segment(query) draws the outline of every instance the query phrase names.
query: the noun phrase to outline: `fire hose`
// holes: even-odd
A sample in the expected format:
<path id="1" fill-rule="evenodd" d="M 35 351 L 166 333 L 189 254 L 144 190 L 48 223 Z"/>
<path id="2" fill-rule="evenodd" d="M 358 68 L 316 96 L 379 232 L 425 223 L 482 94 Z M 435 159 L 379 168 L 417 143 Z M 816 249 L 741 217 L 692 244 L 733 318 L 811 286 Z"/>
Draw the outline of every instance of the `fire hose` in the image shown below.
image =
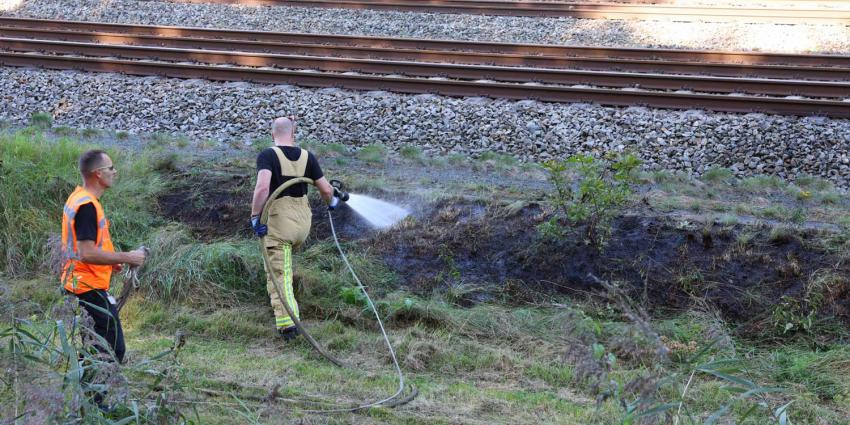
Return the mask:
<path id="1" fill-rule="evenodd" d="M 338 407 L 322 410 L 301 410 L 310 413 L 329 413 L 354 412 L 374 407 L 393 407 L 405 404 L 413 400 L 418 395 L 418 390 L 411 385 L 410 395 L 402 396 L 405 389 L 405 380 L 395 353 L 376 307 L 343 251 L 337 236 L 331 211 L 329 209 L 328 217 L 334 241 L 342 259 L 360 289 L 364 295 L 368 305 L 374 314 L 391 357 L 398 379 L 398 388 L 395 393 L 388 397 L 376 401 L 361 403 L 346 407 Z M 283 296 L 277 276 L 273 273 L 269 272 L 269 277 L 282 304 L 298 330 L 315 350 L 332 363 L 341 367 L 346 367 L 343 362 L 331 354 L 309 334 L 300 319 L 294 314 L 293 309 L 289 304 L 287 298 Z M 268 198 L 264 206 L 259 220 L 261 224 L 267 224 L 271 202 L 284 190 L 293 185 L 301 183 L 314 184 L 313 180 L 305 177 L 301 177 L 288 180 L 277 188 Z M 260 240 L 260 246 L 265 266 L 267 271 L 271 270 L 271 262 L 266 248 L 264 235 Z"/>

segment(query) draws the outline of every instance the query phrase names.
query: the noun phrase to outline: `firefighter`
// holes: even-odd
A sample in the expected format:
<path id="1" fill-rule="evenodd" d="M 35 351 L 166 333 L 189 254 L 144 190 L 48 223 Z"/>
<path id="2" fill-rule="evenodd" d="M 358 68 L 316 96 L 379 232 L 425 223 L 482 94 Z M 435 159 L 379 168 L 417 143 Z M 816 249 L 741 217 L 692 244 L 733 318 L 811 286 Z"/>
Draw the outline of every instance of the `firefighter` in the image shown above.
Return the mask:
<path id="1" fill-rule="evenodd" d="M 272 124 L 272 136 L 274 145 L 262 151 L 256 159 L 257 177 L 251 208 L 251 225 L 256 235 L 264 238 L 264 243 L 269 255 L 270 263 L 266 265 L 267 289 L 274 312 L 277 331 L 287 342 L 298 336 L 298 331 L 278 295 L 271 277 L 273 273 L 282 285 L 282 293 L 297 318 L 299 313 L 293 290 L 292 250 L 298 248 L 306 239 L 310 231 L 312 214 L 307 197 L 307 183 L 300 183 L 284 189 L 278 197 L 270 202 L 267 226 L 260 224 L 259 217 L 268 198 L 279 186 L 293 178 L 304 177 L 310 178 L 331 210 L 339 204 L 339 199 L 334 189 L 324 176 L 316 156 L 312 153 L 295 145 L 296 122 L 293 116 L 276 118 Z"/>

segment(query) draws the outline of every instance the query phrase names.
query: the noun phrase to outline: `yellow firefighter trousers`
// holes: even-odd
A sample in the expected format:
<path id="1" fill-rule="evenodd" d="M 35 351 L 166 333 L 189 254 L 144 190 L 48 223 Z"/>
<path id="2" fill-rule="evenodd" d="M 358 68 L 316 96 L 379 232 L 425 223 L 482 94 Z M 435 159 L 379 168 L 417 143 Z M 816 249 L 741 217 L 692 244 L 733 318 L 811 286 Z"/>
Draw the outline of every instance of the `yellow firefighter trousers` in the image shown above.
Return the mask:
<path id="1" fill-rule="evenodd" d="M 307 238 L 311 224 L 311 211 L 306 196 L 296 198 L 285 196 L 273 201 L 269 208 L 268 233 L 265 239 L 265 245 L 269 255 L 270 263 L 266 265 L 267 281 L 267 288 L 276 319 L 276 325 L 278 329 L 293 326 L 294 322 L 287 312 L 274 286 L 271 276 L 273 274 L 281 285 L 280 290 L 296 317 L 300 317 L 297 303 L 294 296 L 293 283 L 292 250 L 298 248 Z"/>

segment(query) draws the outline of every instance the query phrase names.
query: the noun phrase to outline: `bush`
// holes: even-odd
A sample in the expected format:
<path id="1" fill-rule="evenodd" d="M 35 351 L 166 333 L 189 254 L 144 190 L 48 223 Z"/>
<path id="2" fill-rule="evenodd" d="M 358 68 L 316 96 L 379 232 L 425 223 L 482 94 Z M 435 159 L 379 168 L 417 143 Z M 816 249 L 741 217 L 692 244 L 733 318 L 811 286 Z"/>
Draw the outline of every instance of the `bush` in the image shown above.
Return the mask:
<path id="1" fill-rule="evenodd" d="M 548 161 L 543 165 L 549 174 L 549 179 L 555 189 L 548 195 L 548 200 L 556 212 L 547 222 L 543 223 L 539 229 L 544 236 L 563 237 L 566 232 L 560 222 L 565 220 L 569 223 L 585 225 L 585 242 L 598 249 L 603 247 L 612 230 L 611 223 L 629 199 L 637 180 L 636 172 L 642 162 L 633 155 L 624 155 L 613 161 L 598 160 L 586 155 L 575 155 L 564 161 Z"/>
<path id="2" fill-rule="evenodd" d="M 46 129 L 51 127 L 53 123 L 53 118 L 51 114 L 43 112 L 31 114 L 30 120 L 30 124 L 34 127 L 41 129 Z"/>
<path id="3" fill-rule="evenodd" d="M 362 147 L 357 153 L 357 157 L 361 160 L 367 163 L 372 164 L 383 164 L 386 160 L 386 148 L 381 145 L 373 144 Z"/>

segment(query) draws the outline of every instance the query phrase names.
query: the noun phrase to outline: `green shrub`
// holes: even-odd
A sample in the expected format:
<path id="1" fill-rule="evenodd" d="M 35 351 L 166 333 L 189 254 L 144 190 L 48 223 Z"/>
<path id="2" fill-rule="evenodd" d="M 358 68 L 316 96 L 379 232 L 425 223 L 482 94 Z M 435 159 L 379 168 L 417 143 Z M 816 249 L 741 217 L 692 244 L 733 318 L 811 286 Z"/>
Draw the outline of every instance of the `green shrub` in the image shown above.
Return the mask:
<path id="1" fill-rule="evenodd" d="M 401 156 L 407 159 L 417 161 L 421 161 L 423 158 L 423 154 L 422 149 L 415 146 L 403 146 L 400 151 Z"/>
<path id="2" fill-rule="evenodd" d="M 507 154 L 488 151 L 481 154 L 478 159 L 483 162 L 488 162 L 492 163 L 497 166 L 502 167 L 511 167 L 517 165 L 518 160 L 512 156 Z"/>
<path id="3" fill-rule="evenodd" d="M 373 144 L 362 147 L 357 153 L 357 157 L 361 160 L 367 163 L 372 164 L 383 164 L 386 160 L 386 156 L 387 152 L 385 147 L 383 145 Z"/>
<path id="4" fill-rule="evenodd" d="M 761 192 L 781 189 L 786 187 L 787 183 L 778 176 L 766 175 L 758 175 L 742 180 L 740 186 L 745 190 L 752 192 Z"/>
<path id="5" fill-rule="evenodd" d="M 727 168 L 718 167 L 714 167 L 706 171 L 702 176 L 702 180 L 709 182 L 717 183 L 727 181 L 733 179 L 734 175 L 733 171 Z"/>
<path id="6" fill-rule="evenodd" d="M 549 179 L 555 188 L 548 196 L 548 200 L 557 213 L 538 228 L 544 235 L 552 237 L 563 237 L 565 230 L 559 221 L 566 220 L 571 223 L 581 223 L 586 226 L 584 236 L 587 243 L 598 249 L 602 247 L 612 231 L 611 223 L 629 199 L 636 181 L 636 174 L 641 162 L 633 155 L 622 156 L 613 161 L 598 160 L 586 155 L 575 155 L 564 161 L 549 161 L 543 165 L 549 173 Z"/>
<path id="7" fill-rule="evenodd" d="M 51 114 L 44 112 L 40 112 L 36 113 L 33 113 L 30 118 L 30 125 L 36 128 L 41 129 L 46 129 L 51 127 L 53 123 L 53 118 Z"/>

